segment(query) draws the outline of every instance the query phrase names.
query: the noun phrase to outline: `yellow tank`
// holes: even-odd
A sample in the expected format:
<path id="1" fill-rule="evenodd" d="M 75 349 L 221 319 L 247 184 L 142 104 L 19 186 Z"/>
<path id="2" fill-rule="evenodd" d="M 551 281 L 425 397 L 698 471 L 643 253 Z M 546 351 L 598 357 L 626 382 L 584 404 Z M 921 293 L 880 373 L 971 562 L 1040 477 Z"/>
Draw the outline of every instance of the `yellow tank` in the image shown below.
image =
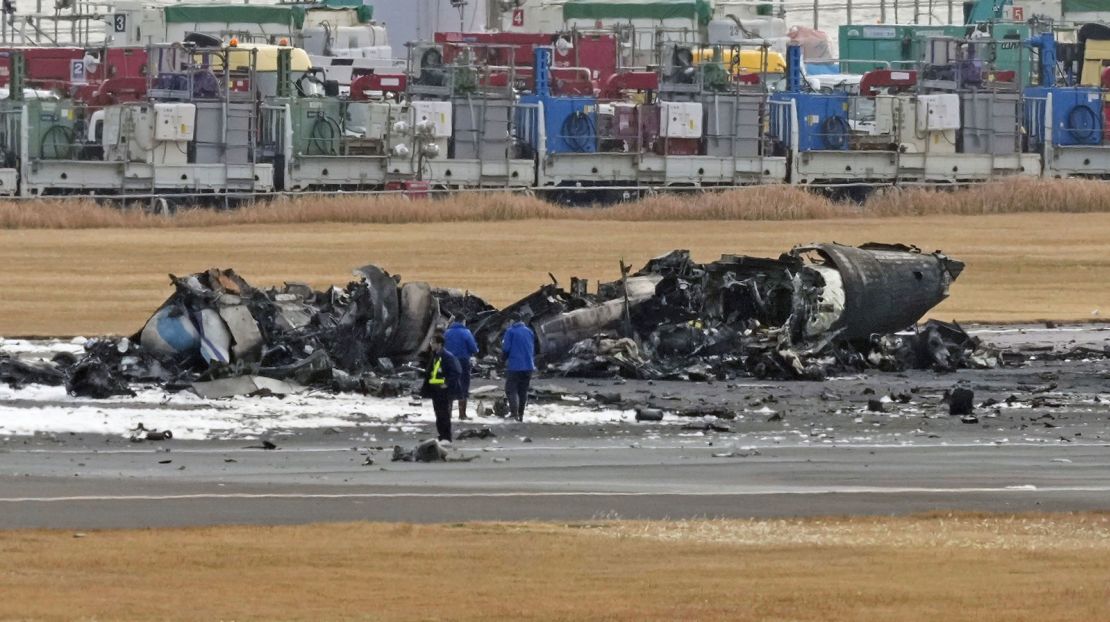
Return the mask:
<path id="1" fill-rule="evenodd" d="M 235 48 L 228 51 L 229 61 L 232 70 L 249 68 L 250 63 L 251 49 L 256 52 L 255 59 L 256 63 L 255 70 L 259 72 L 276 72 L 278 52 L 282 47 L 277 45 L 249 43 L 239 43 Z M 295 74 L 310 70 L 311 61 L 307 52 L 300 48 L 288 48 L 291 52 L 290 57 L 291 65 L 290 69 Z M 222 59 L 217 55 L 213 55 L 208 59 L 208 63 L 213 70 L 222 70 Z"/>
<path id="2" fill-rule="evenodd" d="M 736 50 L 724 46 L 720 50 L 722 64 L 735 75 L 739 75 L 764 72 L 763 63 L 766 57 L 766 73 L 785 73 L 786 69 L 785 59 L 781 53 L 768 50 L 765 55 L 762 50 L 754 49 L 742 49 Z M 695 65 L 714 61 L 714 48 L 701 48 L 692 52 Z M 734 57 L 738 52 L 739 59 L 734 61 Z"/>

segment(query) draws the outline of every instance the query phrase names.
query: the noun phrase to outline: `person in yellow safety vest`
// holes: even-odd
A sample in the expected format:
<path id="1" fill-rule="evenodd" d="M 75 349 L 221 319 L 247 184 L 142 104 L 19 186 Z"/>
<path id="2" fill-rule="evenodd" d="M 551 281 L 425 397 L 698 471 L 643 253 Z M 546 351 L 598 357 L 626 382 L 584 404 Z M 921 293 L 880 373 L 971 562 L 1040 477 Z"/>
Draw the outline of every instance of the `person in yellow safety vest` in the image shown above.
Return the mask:
<path id="1" fill-rule="evenodd" d="M 433 338 L 421 395 L 431 399 L 435 413 L 438 438 L 441 442 L 451 442 L 452 438 L 451 414 L 453 401 L 459 397 L 461 370 L 459 360 L 444 348 L 444 336 L 438 332 Z"/>

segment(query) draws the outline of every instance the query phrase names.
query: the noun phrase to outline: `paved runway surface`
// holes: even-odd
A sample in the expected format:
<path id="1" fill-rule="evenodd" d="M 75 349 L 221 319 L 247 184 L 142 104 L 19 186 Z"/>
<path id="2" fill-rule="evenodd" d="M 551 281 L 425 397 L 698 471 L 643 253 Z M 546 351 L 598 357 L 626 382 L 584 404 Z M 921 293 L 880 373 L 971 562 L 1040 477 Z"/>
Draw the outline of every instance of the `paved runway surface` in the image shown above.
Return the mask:
<path id="1" fill-rule="evenodd" d="M 614 416 L 518 424 L 489 417 L 464 427 L 492 426 L 496 439 L 456 441 L 452 457 L 472 460 L 427 464 L 390 462 L 393 445 L 410 448 L 433 432 L 428 407 L 412 407 L 421 414 L 371 418 L 349 413 L 361 398 L 224 402 L 174 407 L 174 403 L 83 402 L 42 396 L 0 404 L 3 416 L 52 426 L 37 434 L 0 436 L 0 528 L 69 528 L 74 529 L 225 524 L 269 524 L 348 521 L 588 520 L 598 518 L 754 517 L 908 513 L 934 511 L 1041 511 L 1110 510 L 1110 355 L 1110 332 L 1103 326 L 1051 329 L 1031 327 L 984 330 L 981 334 L 1000 346 L 1023 346 L 1033 353 L 1023 362 L 1000 369 L 866 374 L 817 382 L 738 381 L 733 383 L 544 380 L 551 418 L 563 398 L 619 390 L 621 405 Z M 159 414 L 173 423 L 196 420 L 196 408 L 219 408 L 225 419 L 263 430 L 280 445 L 276 450 L 249 449 L 258 439 L 218 430 L 207 440 L 129 443 L 122 434 L 61 433 L 69 424 L 129 425 Z M 664 423 L 636 423 L 629 409 L 641 404 L 663 409 L 723 409 L 727 418 L 668 416 Z M 943 395 L 956 384 L 975 390 L 976 418 L 950 417 Z M 719 425 L 728 431 L 685 429 L 685 423 Z M 310 422 L 346 414 L 324 429 Z M 871 409 L 876 397 L 885 399 L 878 413 Z"/>
<path id="2" fill-rule="evenodd" d="M 467 451 L 481 457 L 473 462 L 437 464 L 388 463 L 362 467 L 363 455 L 353 450 L 315 446 L 266 451 L 212 446 L 163 453 L 147 450 L 112 453 L 66 450 L 47 454 L 13 452 L 2 456 L 6 474 L 0 481 L 0 528 L 48 527 L 77 529 L 251 523 L 264 524 L 348 521 L 587 520 L 597 518 L 757 517 L 807 515 L 894 514 L 943 510 L 1010 511 L 1110 510 L 1110 447 L 1103 445 L 868 448 L 767 448 L 730 457 L 713 457 L 714 448 L 614 447 L 595 441 L 572 445 L 503 444 L 494 451 Z M 22 477 L 10 473 L 33 468 L 47 474 Z M 49 461 L 58 471 L 41 467 Z"/>

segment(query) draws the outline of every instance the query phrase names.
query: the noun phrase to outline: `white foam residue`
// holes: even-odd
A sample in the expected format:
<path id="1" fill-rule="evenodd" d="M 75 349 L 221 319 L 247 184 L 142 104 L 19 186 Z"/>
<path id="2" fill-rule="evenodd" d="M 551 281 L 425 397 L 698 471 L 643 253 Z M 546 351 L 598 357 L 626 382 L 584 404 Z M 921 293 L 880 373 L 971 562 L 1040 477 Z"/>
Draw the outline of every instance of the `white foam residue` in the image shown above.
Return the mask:
<path id="1" fill-rule="evenodd" d="M 253 437 L 282 430 L 311 429 L 364 425 L 398 425 L 402 431 L 419 430 L 419 426 L 435 423 L 430 402 L 414 403 L 408 398 L 375 398 L 356 395 L 310 392 L 286 397 L 236 397 L 220 400 L 205 400 L 189 392 L 168 393 L 156 388 L 141 388 L 136 396 L 96 400 L 69 396 L 63 387 L 33 385 L 17 390 L 0 385 L 0 435 L 28 435 L 36 433 L 86 433 L 124 436 L 141 422 L 146 429 L 172 430 L 176 439 L 224 438 L 228 436 Z M 596 424 L 620 422 L 631 413 L 618 410 L 595 409 L 561 404 L 538 404 L 527 407 L 526 418 L 530 421 L 555 424 Z M 492 425 L 503 423 L 502 419 L 494 417 L 475 417 L 473 423 Z"/>
<path id="2" fill-rule="evenodd" d="M 84 345 L 87 340 L 83 336 L 69 340 L 32 340 L 0 338 L 0 351 L 17 358 L 28 360 L 48 360 L 57 354 L 63 352 L 78 356 L 84 354 Z"/>

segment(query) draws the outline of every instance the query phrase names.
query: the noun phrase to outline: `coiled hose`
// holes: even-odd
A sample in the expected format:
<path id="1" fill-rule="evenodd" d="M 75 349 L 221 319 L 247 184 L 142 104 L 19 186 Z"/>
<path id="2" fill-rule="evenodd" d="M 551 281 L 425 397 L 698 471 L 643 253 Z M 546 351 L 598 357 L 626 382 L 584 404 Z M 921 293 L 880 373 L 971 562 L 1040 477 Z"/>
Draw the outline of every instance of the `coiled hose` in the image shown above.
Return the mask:
<path id="1" fill-rule="evenodd" d="M 1075 141 L 1081 143 L 1085 143 L 1092 142 L 1098 134 L 1099 124 L 1099 119 L 1095 112 L 1090 107 L 1084 106 L 1075 106 L 1069 111 L 1068 116 L 1069 132 Z"/>
<path id="2" fill-rule="evenodd" d="M 577 111 L 565 119 L 561 128 L 561 133 L 565 142 L 572 151 L 581 153 L 594 151 L 594 143 L 596 136 L 596 126 L 591 116 L 583 111 Z"/>
<path id="3" fill-rule="evenodd" d="M 315 121 L 310 132 L 309 141 L 307 150 L 309 155 L 319 155 L 332 156 L 337 155 L 337 151 L 335 142 L 338 137 L 341 130 L 339 123 L 327 116 L 320 116 Z"/>
<path id="4" fill-rule="evenodd" d="M 43 135 L 40 144 L 40 153 L 42 158 L 55 160 L 68 159 L 73 159 L 75 135 L 74 131 L 65 125 L 53 125 Z"/>
<path id="5" fill-rule="evenodd" d="M 831 116 L 826 119 L 822 125 L 822 130 L 825 137 L 825 143 L 832 149 L 840 149 L 847 145 L 850 127 L 845 119 L 839 116 Z"/>

